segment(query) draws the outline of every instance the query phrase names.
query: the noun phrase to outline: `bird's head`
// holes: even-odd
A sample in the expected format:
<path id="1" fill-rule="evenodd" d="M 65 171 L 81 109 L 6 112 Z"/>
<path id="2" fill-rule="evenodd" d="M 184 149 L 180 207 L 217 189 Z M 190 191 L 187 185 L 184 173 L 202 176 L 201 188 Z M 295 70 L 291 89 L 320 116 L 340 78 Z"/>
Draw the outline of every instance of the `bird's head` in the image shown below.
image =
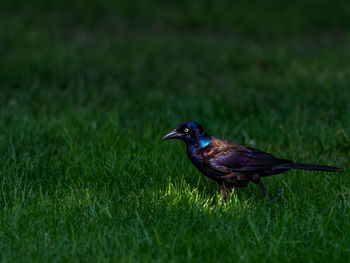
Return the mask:
<path id="1" fill-rule="evenodd" d="M 198 124 L 196 122 L 190 121 L 188 122 L 180 123 L 175 129 L 163 137 L 162 140 L 171 139 L 180 139 L 191 145 L 197 145 L 202 148 L 209 144 L 211 140 L 211 136 L 207 134 L 205 130 Z"/>

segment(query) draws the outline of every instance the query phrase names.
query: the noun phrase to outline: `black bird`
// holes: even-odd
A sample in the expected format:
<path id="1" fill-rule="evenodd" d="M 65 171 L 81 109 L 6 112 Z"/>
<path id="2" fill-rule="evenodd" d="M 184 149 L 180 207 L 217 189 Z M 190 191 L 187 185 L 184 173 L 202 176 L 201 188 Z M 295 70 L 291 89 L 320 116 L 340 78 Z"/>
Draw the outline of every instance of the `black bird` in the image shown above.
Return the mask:
<path id="1" fill-rule="evenodd" d="M 342 170 L 337 167 L 322 165 L 300 163 L 296 163 L 290 160 L 279 159 L 268 153 L 263 152 L 253 148 L 242 146 L 230 141 L 210 136 L 200 125 L 195 122 L 190 121 L 179 124 L 175 129 L 163 137 L 162 140 L 171 139 L 181 139 L 187 144 L 187 155 L 198 170 L 208 177 L 216 181 L 219 185 L 222 192 L 223 198 L 225 200 L 229 189 L 233 187 L 244 187 L 251 181 L 259 185 L 266 198 L 270 199 L 261 180 L 262 177 L 278 174 L 292 169 L 315 170 L 333 172 L 338 172 Z M 279 190 L 274 197 L 277 198 L 279 194 Z"/>

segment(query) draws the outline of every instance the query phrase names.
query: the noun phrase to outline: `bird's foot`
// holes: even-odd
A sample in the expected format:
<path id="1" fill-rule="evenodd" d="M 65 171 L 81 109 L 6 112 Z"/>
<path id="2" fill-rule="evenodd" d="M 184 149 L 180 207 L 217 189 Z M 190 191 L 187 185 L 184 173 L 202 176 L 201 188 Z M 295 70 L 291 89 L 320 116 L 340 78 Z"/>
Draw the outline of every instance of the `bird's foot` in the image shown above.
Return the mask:
<path id="1" fill-rule="evenodd" d="M 281 188 L 279 189 L 278 189 L 273 199 L 272 200 L 272 201 L 276 201 L 279 197 L 282 190 L 282 188 Z"/>

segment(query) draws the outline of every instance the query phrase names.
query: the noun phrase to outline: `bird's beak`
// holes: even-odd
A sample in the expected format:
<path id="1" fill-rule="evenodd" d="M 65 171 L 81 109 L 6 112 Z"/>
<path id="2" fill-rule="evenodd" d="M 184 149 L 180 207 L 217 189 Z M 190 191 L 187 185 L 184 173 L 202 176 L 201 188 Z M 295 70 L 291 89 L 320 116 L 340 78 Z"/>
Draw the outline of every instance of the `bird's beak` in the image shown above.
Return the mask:
<path id="1" fill-rule="evenodd" d="M 172 131 L 163 137 L 162 140 L 177 138 L 179 138 L 181 135 L 175 130 Z"/>

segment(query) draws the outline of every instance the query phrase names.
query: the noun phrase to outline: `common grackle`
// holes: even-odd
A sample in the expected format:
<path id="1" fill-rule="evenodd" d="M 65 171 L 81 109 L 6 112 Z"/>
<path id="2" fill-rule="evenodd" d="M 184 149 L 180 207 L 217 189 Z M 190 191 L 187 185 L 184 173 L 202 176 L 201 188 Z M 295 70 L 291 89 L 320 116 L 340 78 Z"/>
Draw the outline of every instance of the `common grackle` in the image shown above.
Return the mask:
<path id="1" fill-rule="evenodd" d="M 291 169 L 314 170 L 333 172 L 338 172 L 342 170 L 337 167 L 322 165 L 299 163 L 284 159 L 279 159 L 268 153 L 263 152 L 256 149 L 239 145 L 230 141 L 210 136 L 198 123 L 190 121 L 179 124 L 175 129 L 163 137 L 162 140 L 171 139 L 181 139 L 187 144 L 187 154 L 189 158 L 198 170 L 208 177 L 214 180 L 219 184 L 224 200 L 226 200 L 228 190 L 233 187 L 244 187 L 251 181 L 259 185 L 266 198 L 270 199 L 260 178 L 281 173 Z M 279 191 L 275 194 L 275 200 L 279 195 Z"/>

